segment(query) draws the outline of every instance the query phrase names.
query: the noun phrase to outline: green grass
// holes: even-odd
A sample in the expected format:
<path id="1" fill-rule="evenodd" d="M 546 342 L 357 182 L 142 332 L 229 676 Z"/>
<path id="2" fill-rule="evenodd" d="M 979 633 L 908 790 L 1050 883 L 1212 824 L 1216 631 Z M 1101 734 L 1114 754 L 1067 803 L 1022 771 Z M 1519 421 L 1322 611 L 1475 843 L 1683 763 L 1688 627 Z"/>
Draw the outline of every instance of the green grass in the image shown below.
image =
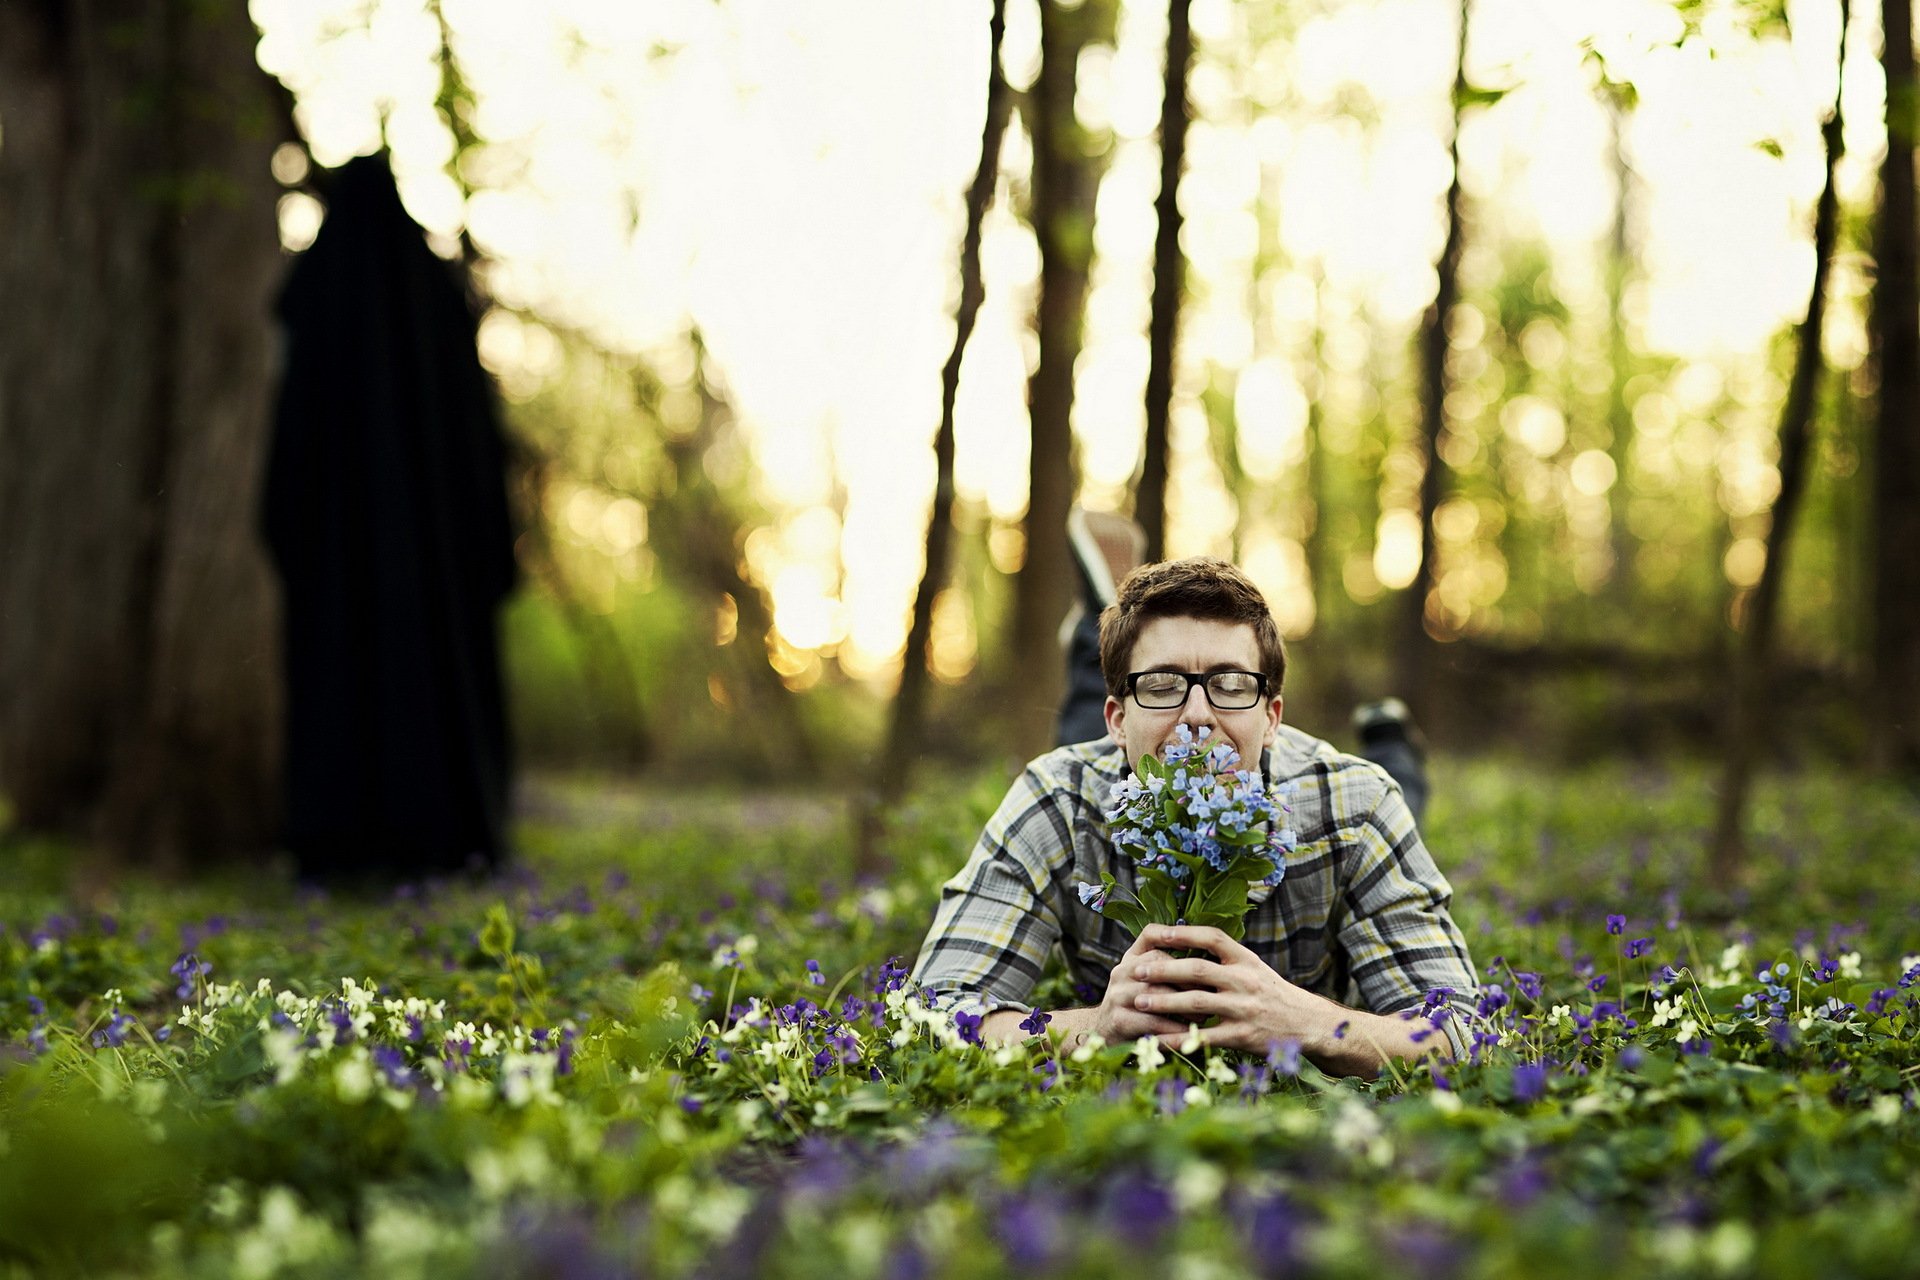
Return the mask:
<path id="1" fill-rule="evenodd" d="M 547 781 L 521 834 L 523 867 L 498 881 L 437 883 L 399 895 L 315 895 L 273 875 L 231 873 L 189 885 L 79 872 L 70 849 L 11 836 L 0 857 L 0 1275 L 743 1275 L 1249 1274 L 1896 1275 L 1909 1272 L 1920 1218 L 1915 1023 L 1899 961 L 1920 951 L 1920 907 L 1906 887 L 1920 838 L 1920 802 L 1837 771 L 1768 779 L 1758 791 L 1750 884 L 1730 902 L 1696 892 L 1713 779 L 1698 768 L 1611 767 L 1545 774 L 1520 761 L 1441 762 L 1428 835 L 1477 958 L 1510 999 L 1480 1029 L 1501 1034 L 1474 1062 L 1359 1084 L 1250 1059 L 1180 1059 L 1143 1073 L 1126 1045 L 1063 1060 L 1036 1041 L 1001 1054 L 955 1043 L 951 1026 L 874 991 L 881 963 L 917 948 L 942 879 L 958 867 L 1001 788 L 996 779 L 942 780 L 893 817 L 887 876 L 857 883 L 845 806 L 827 797 Z M 1742 1007 L 1760 966 L 1779 964 L 1784 1018 L 1756 1020 Z M 186 950 L 212 967 L 182 1000 L 169 970 Z M 1652 938 L 1646 958 L 1620 955 L 1635 937 Z M 1662 964 L 1689 970 L 1653 992 Z M 1536 999 L 1514 973 L 1540 974 Z"/>

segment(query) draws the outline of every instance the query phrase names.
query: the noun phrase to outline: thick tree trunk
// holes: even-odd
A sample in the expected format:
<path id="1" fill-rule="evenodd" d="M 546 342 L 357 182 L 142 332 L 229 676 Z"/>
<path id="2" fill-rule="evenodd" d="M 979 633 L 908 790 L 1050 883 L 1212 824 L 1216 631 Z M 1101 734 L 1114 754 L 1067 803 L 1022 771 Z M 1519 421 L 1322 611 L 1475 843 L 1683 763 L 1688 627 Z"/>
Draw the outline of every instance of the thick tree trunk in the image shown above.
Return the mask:
<path id="1" fill-rule="evenodd" d="M 12 320 L 0 328 L 0 716 L 0 783 L 24 825 L 102 840 L 120 851 L 177 860 L 259 848 L 271 840 L 277 807 L 278 673 L 274 589 L 255 531 L 272 377 L 271 299 L 282 269 L 269 158 L 283 120 L 279 93 L 253 61 L 257 35 L 242 5 L 189 5 L 160 0 L 0 6 L 0 291 Z"/>
<path id="2" fill-rule="evenodd" d="M 1074 115 L 1078 61 L 1108 5 L 1088 2 L 1069 10 L 1055 0 L 1040 4 L 1042 64 L 1027 101 L 1027 119 L 1033 143 L 1030 213 L 1040 252 L 1040 276 L 1036 307 L 1037 363 L 1028 385 L 1030 428 L 1029 497 L 1025 520 L 1025 558 L 1015 583 L 1014 622 L 1007 685 L 1013 692 L 1013 738 L 1021 753 L 1030 755 L 1051 745 L 1062 678 L 1057 632 L 1072 592 L 1065 529 L 1076 486 L 1070 419 L 1074 395 L 1074 368 L 1082 347 L 1084 313 L 1093 252 L 1092 227 L 1099 174 Z"/>
<path id="3" fill-rule="evenodd" d="M 934 440 L 936 487 L 925 538 L 925 565 L 915 596 L 900 684 L 876 779 L 877 800 L 885 804 L 903 793 L 923 735 L 929 682 L 928 657 L 934 602 L 947 577 L 953 532 L 954 478 L 954 413 L 963 355 L 985 296 L 979 254 L 982 227 L 997 178 L 1000 148 L 1008 113 L 1008 90 L 999 65 L 1005 19 L 1005 0 L 994 0 L 990 21 L 984 120 L 979 162 L 967 195 L 965 230 L 959 256 L 960 290 L 953 345 L 943 370 L 941 416 Z M 870 867 L 875 859 L 875 810 L 868 808 L 861 830 L 861 864 Z"/>
<path id="4" fill-rule="evenodd" d="M 1745 809 L 1766 711 L 1777 618 L 1794 522 L 1806 488 L 1807 468 L 1819 380 L 1825 366 L 1821 346 L 1825 309 L 1825 297 L 1838 221 L 1838 198 L 1833 178 L 1843 150 L 1841 99 L 1837 91 L 1833 109 L 1822 130 L 1826 161 L 1825 181 L 1817 203 L 1814 232 L 1815 270 L 1805 319 L 1798 330 L 1795 362 L 1779 425 L 1780 492 L 1773 506 L 1762 575 L 1747 606 L 1726 730 L 1724 768 L 1715 833 L 1709 859 L 1709 877 L 1716 889 L 1733 889 L 1745 863 Z M 1849 0 L 1840 0 L 1842 69 Z"/>
<path id="5" fill-rule="evenodd" d="M 1449 149 L 1451 176 L 1445 199 L 1446 228 L 1442 251 L 1436 264 L 1437 292 L 1422 320 L 1418 340 L 1421 380 L 1421 430 L 1419 439 L 1422 468 L 1418 511 L 1421 533 L 1420 561 L 1413 579 L 1402 595 L 1395 649 L 1396 691 L 1420 714 L 1431 714 L 1432 643 L 1426 628 L 1427 601 L 1435 582 L 1437 545 L 1433 519 L 1446 487 L 1446 467 L 1438 447 L 1446 424 L 1448 321 L 1458 296 L 1458 270 L 1464 242 L 1458 136 L 1469 93 L 1465 62 L 1469 25 L 1469 0 L 1460 1 Z"/>
<path id="6" fill-rule="evenodd" d="M 1881 202 L 1876 249 L 1878 270 L 1872 317 L 1879 388 L 1873 468 L 1871 684 L 1866 715 L 1877 765 L 1912 778 L 1920 778 L 1920 295 L 1920 248 L 1917 244 L 1914 144 L 1920 121 L 1920 87 L 1916 83 L 1910 0 L 1883 0 L 1884 47 L 1881 57 L 1888 89 L 1888 146 L 1881 174 Z"/>
<path id="7" fill-rule="evenodd" d="M 1190 0 L 1170 0 L 1160 136 L 1161 152 L 1160 190 L 1156 199 L 1157 228 L 1149 333 L 1150 362 L 1145 395 L 1146 426 L 1142 465 L 1135 498 L 1135 519 L 1146 535 L 1145 560 L 1150 563 L 1166 557 L 1166 497 L 1170 468 L 1170 418 L 1179 315 L 1185 281 L 1185 261 L 1179 242 L 1182 223 L 1177 191 L 1183 168 L 1188 118 L 1187 85 L 1193 49 L 1190 26 Z"/>

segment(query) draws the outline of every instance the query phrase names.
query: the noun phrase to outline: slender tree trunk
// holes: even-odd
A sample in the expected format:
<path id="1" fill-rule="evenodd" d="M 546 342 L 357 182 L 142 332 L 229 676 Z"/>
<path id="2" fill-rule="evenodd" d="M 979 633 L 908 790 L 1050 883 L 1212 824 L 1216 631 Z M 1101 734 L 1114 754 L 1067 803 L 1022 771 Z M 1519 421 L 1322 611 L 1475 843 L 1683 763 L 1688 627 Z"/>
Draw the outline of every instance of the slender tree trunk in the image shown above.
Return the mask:
<path id="1" fill-rule="evenodd" d="M 1108 5 L 1087 1 L 1070 10 L 1054 0 L 1040 4 L 1042 63 L 1026 105 L 1032 142 L 1031 219 L 1041 255 L 1036 314 L 1038 360 L 1028 385 L 1030 428 L 1029 497 L 1024 521 L 1025 557 L 1015 583 L 1014 624 L 1007 684 L 1014 713 L 1013 736 L 1021 754 L 1030 755 L 1051 745 L 1062 676 L 1057 631 L 1071 598 L 1071 570 L 1064 533 L 1076 485 L 1071 429 L 1075 363 L 1082 348 L 1084 311 L 1093 251 L 1092 228 L 1099 169 L 1090 159 L 1074 110 L 1078 61 Z"/>
<path id="2" fill-rule="evenodd" d="M 1324 356 L 1324 281 L 1316 271 L 1314 282 L 1314 321 L 1311 340 L 1312 375 L 1305 427 L 1305 525 L 1302 530 L 1303 547 L 1314 605 L 1315 627 L 1324 636 L 1333 624 L 1334 602 L 1342 591 L 1340 573 L 1328 527 L 1332 510 L 1330 465 L 1325 450 L 1325 412 L 1323 406 L 1329 391 Z"/>
<path id="3" fill-rule="evenodd" d="M 1436 270 L 1437 293 L 1422 319 L 1418 339 L 1422 394 L 1420 443 L 1422 477 L 1419 489 L 1420 561 L 1414 577 L 1401 598 L 1394 671 L 1399 694 L 1419 713 L 1431 714 L 1432 643 L 1426 629 L 1427 602 L 1435 582 L 1437 546 L 1433 519 L 1446 487 L 1446 468 L 1438 447 L 1446 424 L 1448 321 L 1458 297 L 1458 269 L 1464 241 L 1458 135 L 1469 92 L 1465 62 L 1469 27 L 1469 0 L 1460 1 L 1449 145 L 1451 176 L 1445 198 L 1446 233 Z"/>
<path id="4" fill-rule="evenodd" d="M 1607 277 L 1610 368 L 1607 414 L 1609 430 L 1608 454 L 1615 467 L 1615 482 L 1609 493 L 1609 529 L 1612 566 L 1609 589 L 1613 607 L 1630 616 L 1634 594 L 1634 542 L 1627 520 L 1632 489 L 1628 481 L 1634 430 L 1631 402 L 1626 391 L 1632 367 L 1632 351 L 1626 330 L 1625 293 L 1637 257 L 1632 240 L 1633 171 L 1627 160 L 1625 140 L 1630 110 L 1617 91 L 1606 102 L 1611 130 L 1611 161 L 1617 184 Z"/>
<path id="5" fill-rule="evenodd" d="M 1178 203 L 1178 187 L 1183 168 L 1188 119 L 1187 84 L 1193 50 L 1190 26 L 1190 0 L 1170 0 L 1160 137 L 1161 149 L 1160 189 L 1156 201 L 1157 229 L 1149 333 L 1150 362 L 1145 395 L 1146 424 L 1143 459 L 1135 500 L 1135 518 L 1146 535 L 1146 562 L 1161 560 L 1166 554 L 1166 494 L 1170 469 L 1170 418 L 1179 315 L 1185 281 L 1185 261 L 1179 243 L 1182 221 Z"/>
<path id="6" fill-rule="evenodd" d="M 943 371 L 941 417 L 934 439 L 936 486 L 925 538 L 925 566 L 916 592 L 901 676 L 886 744 L 877 770 L 876 791 L 880 803 L 892 802 L 904 791 L 914 758 L 919 755 L 929 686 L 928 653 L 935 600 L 947 576 L 953 531 L 954 481 L 954 413 L 963 355 L 985 296 L 979 254 L 982 226 L 995 189 L 1001 144 L 1009 109 L 1008 93 L 999 60 L 1005 21 L 1005 0 L 994 0 L 990 22 L 984 120 L 979 162 L 967 194 L 965 230 L 959 257 L 961 288 L 956 314 L 954 341 Z M 874 810 L 869 809 L 862 831 L 862 864 L 873 865 Z"/>
<path id="7" fill-rule="evenodd" d="M 1872 621 L 1870 701 L 1865 713 L 1877 766 L 1913 778 L 1920 778 L 1920 296 L 1920 249 L 1917 245 L 1914 145 L 1920 122 L 1920 90 L 1916 80 L 1910 0 L 1883 0 L 1884 45 L 1881 59 L 1887 84 L 1887 152 L 1881 174 L 1881 201 L 1876 250 L 1878 268 L 1872 316 L 1879 388 L 1876 437 L 1873 448 Z"/>
<path id="8" fill-rule="evenodd" d="M 1826 289 L 1838 224 L 1838 198 L 1833 175 L 1843 153 L 1842 99 L 1837 91 L 1833 108 L 1822 130 L 1826 162 L 1825 180 L 1817 203 L 1814 230 L 1815 269 L 1805 318 L 1798 331 L 1795 362 L 1779 425 L 1780 493 L 1773 506 L 1762 575 L 1749 600 L 1735 665 L 1733 694 L 1726 726 L 1724 767 L 1715 832 L 1709 858 L 1709 877 L 1716 889 L 1733 889 L 1745 865 L 1745 810 L 1766 712 L 1778 612 L 1795 519 L 1806 489 L 1807 467 L 1820 376 L 1825 367 L 1821 348 Z M 1841 67 L 1844 71 L 1844 42 L 1851 0 L 1841 0 Z"/>
<path id="9" fill-rule="evenodd" d="M 253 61 L 257 34 L 243 6 L 100 0 L 0 6 L 0 292 L 11 320 L 0 327 L 0 722 L 0 780 L 22 824 L 100 840 L 120 853 L 173 861 L 262 848 L 272 840 L 278 807 L 279 707 L 277 612 L 269 569 L 256 539 L 258 481 L 266 439 L 272 370 L 271 300 L 283 267 L 269 159 L 282 121 L 277 89 Z"/>

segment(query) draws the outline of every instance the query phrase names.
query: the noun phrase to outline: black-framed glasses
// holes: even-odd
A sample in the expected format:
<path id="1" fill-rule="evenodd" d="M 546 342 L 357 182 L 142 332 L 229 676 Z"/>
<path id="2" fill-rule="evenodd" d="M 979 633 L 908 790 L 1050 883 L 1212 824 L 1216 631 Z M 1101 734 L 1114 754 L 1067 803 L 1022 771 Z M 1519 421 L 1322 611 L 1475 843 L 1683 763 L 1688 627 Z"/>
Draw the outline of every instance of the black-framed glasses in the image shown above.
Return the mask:
<path id="1" fill-rule="evenodd" d="M 1240 670 L 1225 670 L 1206 673 L 1162 670 L 1130 673 L 1127 679 L 1127 688 L 1134 701 L 1143 709 L 1173 709 L 1184 705 L 1193 686 L 1201 685 L 1210 704 L 1218 710 L 1237 710 L 1251 708 L 1259 704 L 1265 692 L 1267 677 L 1262 673 Z"/>

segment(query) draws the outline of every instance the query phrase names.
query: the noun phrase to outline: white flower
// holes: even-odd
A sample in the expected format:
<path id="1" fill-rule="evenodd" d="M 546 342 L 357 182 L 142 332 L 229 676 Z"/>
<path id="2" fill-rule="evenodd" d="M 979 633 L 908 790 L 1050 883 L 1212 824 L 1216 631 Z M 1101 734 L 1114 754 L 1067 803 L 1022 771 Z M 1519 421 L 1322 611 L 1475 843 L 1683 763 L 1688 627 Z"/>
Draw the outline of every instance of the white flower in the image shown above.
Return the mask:
<path id="1" fill-rule="evenodd" d="M 1850 979 L 1857 979 L 1861 976 L 1862 964 L 1862 958 L 1858 952 L 1850 951 L 1841 955 L 1838 959 L 1838 968 L 1840 976 Z"/>
<path id="2" fill-rule="evenodd" d="M 1654 1011 L 1650 1021 L 1652 1027 L 1660 1027 L 1668 1024 L 1680 1011 L 1680 1002 L 1676 1000 L 1658 999 L 1655 1003 Z"/>
<path id="3" fill-rule="evenodd" d="M 1571 1020 L 1571 1007 L 1567 1005 L 1554 1005 L 1549 1014 L 1547 1020 L 1548 1026 Z"/>
<path id="4" fill-rule="evenodd" d="M 1077 1063 L 1085 1063 L 1091 1060 L 1106 1044 L 1103 1038 L 1096 1033 L 1089 1033 L 1081 1044 L 1070 1055 L 1071 1060 Z"/>
<path id="5" fill-rule="evenodd" d="M 1700 1029 L 1696 1021 L 1690 1016 L 1682 1019 L 1675 1032 L 1675 1041 L 1683 1043 L 1690 1041 L 1697 1037 Z"/>
<path id="6" fill-rule="evenodd" d="M 1238 1076 L 1232 1067 L 1228 1065 L 1224 1058 L 1218 1055 L 1212 1055 L 1208 1057 L 1205 1073 L 1207 1078 L 1223 1085 L 1230 1085 L 1236 1083 Z"/>
<path id="7" fill-rule="evenodd" d="M 297 1076 L 305 1059 L 301 1048 L 302 1038 L 299 1032 L 291 1028 L 270 1029 L 262 1039 L 262 1049 L 267 1061 L 275 1070 L 275 1085 L 286 1085 Z"/>
<path id="8" fill-rule="evenodd" d="M 1192 1160 L 1182 1166 L 1173 1179 L 1172 1190 L 1175 1201 L 1182 1211 L 1190 1212 L 1211 1204 L 1218 1200 L 1226 1185 L 1226 1177 L 1217 1165 L 1204 1160 Z"/>
<path id="9" fill-rule="evenodd" d="M 355 1046 L 353 1050 L 335 1066 L 333 1077 L 338 1096 L 344 1101 L 357 1103 L 363 1101 L 371 1094 L 373 1087 L 373 1075 L 371 1063 L 364 1047 Z"/>
<path id="10" fill-rule="evenodd" d="M 1331 1126 L 1330 1137 L 1337 1148 L 1356 1155 L 1366 1149 L 1381 1135 L 1381 1122 L 1370 1107 L 1355 1101 L 1348 1101 L 1340 1109 Z"/>
<path id="11" fill-rule="evenodd" d="M 1738 971 L 1746 958 L 1746 948 L 1743 943 L 1736 941 L 1722 951 L 1718 966 L 1723 970 Z"/>
<path id="12" fill-rule="evenodd" d="M 559 1098 L 553 1083 L 557 1064 L 554 1056 L 546 1054 L 522 1054 L 509 1052 L 502 1059 L 499 1079 L 502 1096 L 510 1106 L 522 1107 L 533 1101 L 558 1104 Z"/>
<path id="13" fill-rule="evenodd" d="M 1903 1108 L 1901 1094 L 1879 1094 L 1871 1104 L 1870 1113 L 1872 1120 L 1884 1126 L 1892 1126 L 1899 1121 Z"/>
<path id="14" fill-rule="evenodd" d="M 1135 1042 L 1134 1053 L 1138 1069 L 1141 1074 L 1148 1074 L 1160 1067 L 1166 1060 L 1157 1038 L 1150 1036 L 1142 1036 Z"/>
<path id="15" fill-rule="evenodd" d="M 1202 1041 L 1198 1024 L 1190 1023 L 1188 1034 L 1181 1042 L 1179 1050 L 1182 1054 L 1192 1054 L 1199 1051 L 1202 1045 Z"/>

